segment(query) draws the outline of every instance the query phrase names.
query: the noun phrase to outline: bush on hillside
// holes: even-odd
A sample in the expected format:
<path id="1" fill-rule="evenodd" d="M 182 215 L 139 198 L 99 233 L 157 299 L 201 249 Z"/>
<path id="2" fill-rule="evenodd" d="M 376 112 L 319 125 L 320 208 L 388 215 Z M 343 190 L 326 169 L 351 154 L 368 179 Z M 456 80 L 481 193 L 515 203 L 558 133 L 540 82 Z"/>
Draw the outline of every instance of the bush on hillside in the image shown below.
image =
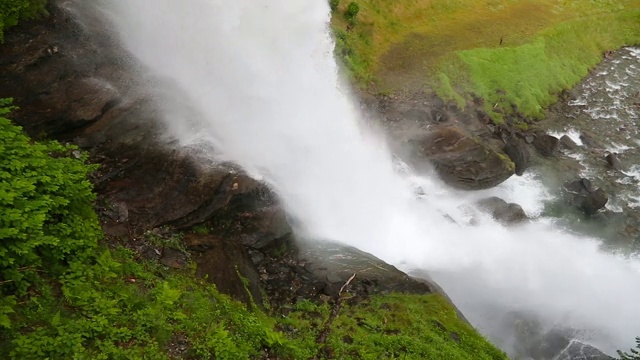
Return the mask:
<path id="1" fill-rule="evenodd" d="M 19 20 L 23 20 L 32 19 L 42 15 L 46 14 L 46 5 L 48 0 L 2 0 L 0 3 L 0 42 L 2 42 L 4 33 L 5 30 L 17 24 Z"/>
<path id="2" fill-rule="evenodd" d="M 358 14 L 360 9 L 359 5 L 355 2 L 352 1 L 352 2 L 348 4 L 345 14 L 345 19 L 352 25 L 354 25 L 356 21 L 356 18 Z"/>
<path id="3" fill-rule="evenodd" d="M 24 134 L 21 128 L 14 125 L 5 117 L 12 109 L 9 105 L 9 100 L 0 100 L 0 300 L 0 327 L 9 327 L 8 318 L 2 314 L 11 313 L 11 306 L 17 297 L 26 295 L 30 287 L 43 269 L 53 276 L 60 276 L 71 262 L 88 257 L 91 249 L 96 247 L 101 231 L 92 205 L 94 198 L 91 184 L 87 179 L 87 175 L 93 168 L 85 164 L 87 158 L 74 147 L 62 145 L 57 142 L 34 143 Z"/>
<path id="4" fill-rule="evenodd" d="M 336 11 L 338 9 L 340 0 L 330 0 L 330 5 L 331 11 Z"/>

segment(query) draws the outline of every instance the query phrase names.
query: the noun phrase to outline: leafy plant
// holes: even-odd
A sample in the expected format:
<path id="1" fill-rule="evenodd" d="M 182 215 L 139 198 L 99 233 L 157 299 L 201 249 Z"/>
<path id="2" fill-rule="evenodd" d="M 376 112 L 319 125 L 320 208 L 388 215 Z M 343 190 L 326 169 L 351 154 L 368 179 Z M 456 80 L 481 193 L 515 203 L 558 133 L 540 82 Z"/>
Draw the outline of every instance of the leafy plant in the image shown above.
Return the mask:
<path id="1" fill-rule="evenodd" d="M 24 295 L 39 271 L 46 268 L 54 276 L 60 275 L 68 263 L 89 257 L 91 249 L 95 248 L 100 237 L 100 228 L 92 206 L 93 199 L 92 186 L 85 176 L 95 168 L 86 164 L 86 157 L 73 146 L 62 145 L 58 142 L 32 143 L 19 127 L 15 126 L 4 116 L 11 111 L 10 100 L 0 100 L 0 296 Z"/>
<path id="2" fill-rule="evenodd" d="M 340 0 L 330 0 L 330 3 L 329 1 L 331 11 L 335 11 L 337 10 L 339 6 Z"/>
<path id="3" fill-rule="evenodd" d="M 46 14 L 46 5 L 49 0 L 2 0 L 0 3 L 0 44 L 3 40 L 4 30 L 17 24 L 19 20 L 31 19 Z"/>
<path id="4" fill-rule="evenodd" d="M 356 21 L 356 18 L 360 10 L 360 6 L 355 2 L 351 1 L 348 5 L 345 14 L 344 13 L 345 18 L 351 25 L 355 25 Z"/>

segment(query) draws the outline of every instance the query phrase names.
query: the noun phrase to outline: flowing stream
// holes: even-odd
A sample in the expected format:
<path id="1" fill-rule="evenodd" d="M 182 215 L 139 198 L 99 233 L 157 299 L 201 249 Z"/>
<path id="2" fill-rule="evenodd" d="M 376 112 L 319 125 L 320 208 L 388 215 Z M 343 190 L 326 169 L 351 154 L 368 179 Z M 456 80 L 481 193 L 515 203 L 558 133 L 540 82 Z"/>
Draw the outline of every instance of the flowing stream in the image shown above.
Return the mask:
<path id="1" fill-rule="evenodd" d="M 480 196 L 497 195 L 523 205 L 528 213 L 539 216 L 548 194 L 535 174 L 512 179 L 497 188 L 479 193 L 453 191 L 436 179 L 414 175 L 410 168 L 392 156 L 381 133 L 368 124 L 351 100 L 348 89 L 342 85 L 333 56 L 333 45 L 328 24 L 330 13 L 327 0 L 100 0 L 97 4 L 110 20 L 122 43 L 156 80 L 153 86 L 162 88 L 165 120 L 175 136 L 188 146 L 207 146 L 218 150 L 211 156 L 241 164 L 251 175 L 270 183 L 297 224 L 299 235 L 315 239 L 330 239 L 357 247 L 407 271 L 426 270 L 445 290 L 473 324 L 507 350 L 513 334 L 499 326 L 499 319 L 514 313 L 529 314 L 547 327 L 562 326 L 580 330 L 580 337 L 606 351 L 631 347 L 635 336 L 640 335 L 640 261 L 600 250 L 599 240 L 573 234 L 543 216 L 524 226 L 505 228 L 471 206 Z"/>

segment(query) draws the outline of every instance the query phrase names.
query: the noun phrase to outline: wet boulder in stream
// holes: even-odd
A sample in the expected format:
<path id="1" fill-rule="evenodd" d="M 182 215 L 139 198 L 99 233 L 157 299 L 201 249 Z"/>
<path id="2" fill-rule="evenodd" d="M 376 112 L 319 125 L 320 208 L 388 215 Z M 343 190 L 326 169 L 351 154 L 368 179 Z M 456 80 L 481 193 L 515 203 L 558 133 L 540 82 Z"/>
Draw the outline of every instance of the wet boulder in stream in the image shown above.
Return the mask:
<path id="1" fill-rule="evenodd" d="M 560 143 L 559 139 L 551 135 L 545 134 L 539 134 L 534 138 L 533 144 L 537 151 L 542 155 L 548 157 L 553 156 L 556 152 Z"/>
<path id="2" fill-rule="evenodd" d="M 429 160 L 434 166 L 439 176 L 450 185 L 465 190 L 474 190 L 491 188 L 503 182 L 513 175 L 515 171 L 515 165 L 507 155 L 476 138 L 465 133 L 461 128 L 453 127 L 440 127 L 429 134 L 411 142 L 416 148 L 417 158 Z"/>
<path id="3" fill-rule="evenodd" d="M 560 146 L 565 149 L 571 151 L 578 149 L 578 145 L 572 138 L 567 135 L 563 135 L 560 139 Z"/>
<path id="4" fill-rule="evenodd" d="M 507 225 L 519 223 L 527 220 L 528 218 L 522 207 L 520 205 L 513 203 L 509 203 L 497 197 L 491 197 L 479 201 L 478 204 L 480 208 L 488 212 L 496 220 Z"/>
<path id="5" fill-rule="evenodd" d="M 622 165 L 618 157 L 618 153 L 609 153 L 605 158 L 606 161 L 611 168 L 618 171 L 622 170 Z"/>
<path id="6" fill-rule="evenodd" d="M 566 192 L 567 198 L 570 204 L 579 208 L 587 215 L 593 215 L 597 213 L 599 209 L 603 208 L 608 203 L 608 197 L 604 190 L 596 188 L 588 179 L 582 178 L 564 184 L 564 189 Z"/>

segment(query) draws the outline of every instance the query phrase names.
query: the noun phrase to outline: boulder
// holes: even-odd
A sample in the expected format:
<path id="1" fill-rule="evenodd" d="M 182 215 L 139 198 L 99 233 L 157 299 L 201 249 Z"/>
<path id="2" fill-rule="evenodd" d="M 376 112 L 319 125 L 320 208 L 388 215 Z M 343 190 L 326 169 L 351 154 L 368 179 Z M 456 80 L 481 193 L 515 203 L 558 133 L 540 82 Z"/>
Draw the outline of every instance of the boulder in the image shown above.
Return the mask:
<path id="1" fill-rule="evenodd" d="M 621 171 L 622 169 L 622 165 L 616 153 L 611 153 L 607 155 L 606 155 L 605 159 L 611 168 L 615 170 Z"/>
<path id="2" fill-rule="evenodd" d="M 593 215 L 597 213 L 599 209 L 603 208 L 608 201 L 608 195 L 601 189 L 595 187 L 588 179 L 583 178 L 563 184 L 568 196 L 569 203 L 579 208 L 588 215 Z"/>
<path id="3" fill-rule="evenodd" d="M 551 135 L 545 134 L 539 134 L 534 138 L 533 144 L 536 149 L 541 155 L 549 157 L 554 155 L 558 149 L 559 143 L 559 139 Z"/>
<path id="4" fill-rule="evenodd" d="M 530 162 L 530 153 L 528 147 L 520 140 L 515 139 L 510 141 L 505 145 L 503 150 L 506 155 L 514 162 L 515 166 L 515 171 L 516 175 L 521 176 L 523 175 Z"/>
<path id="5" fill-rule="evenodd" d="M 572 138 L 567 135 L 563 135 L 560 139 L 560 146 L 565 149 L 568 150 L 572 151 L 577 149 L 578 145 Z"/>
<path id="6" fill-rule="evenodd" d="M 584 145 L 585 145 L 590 148 L 601 149 L 605 148 L 601 141 L 597 139 L 596 135 L 588 131 L 582 131 L 580 137 L 580 138 Z"/>
<path id="7" fill-rule="evenodd" d="M 528 218 L 522 207 L 520 205 L 513 203 L 509 203 L 497 197 L 491 197 L 479 201 L 478 204 L 482 209 L 490 213 L 494 219 L 504 224 L 513 224 L 522 222 L 527 220 Z"/>
<path id="8" fill-rule="evenodd" d="M 440 177 L 450 185 L 461 189 L 470 190 L 484 189 L 493 187 L 501 183 L 514 174 L 515 170 L 515 165 L 506 154 L 491 147 L 477 139 L 470 136 L 457 127 L 440 127 L 431 133 L 413 142 L 419 159 L 428 159 L 434 166 Z"/>

